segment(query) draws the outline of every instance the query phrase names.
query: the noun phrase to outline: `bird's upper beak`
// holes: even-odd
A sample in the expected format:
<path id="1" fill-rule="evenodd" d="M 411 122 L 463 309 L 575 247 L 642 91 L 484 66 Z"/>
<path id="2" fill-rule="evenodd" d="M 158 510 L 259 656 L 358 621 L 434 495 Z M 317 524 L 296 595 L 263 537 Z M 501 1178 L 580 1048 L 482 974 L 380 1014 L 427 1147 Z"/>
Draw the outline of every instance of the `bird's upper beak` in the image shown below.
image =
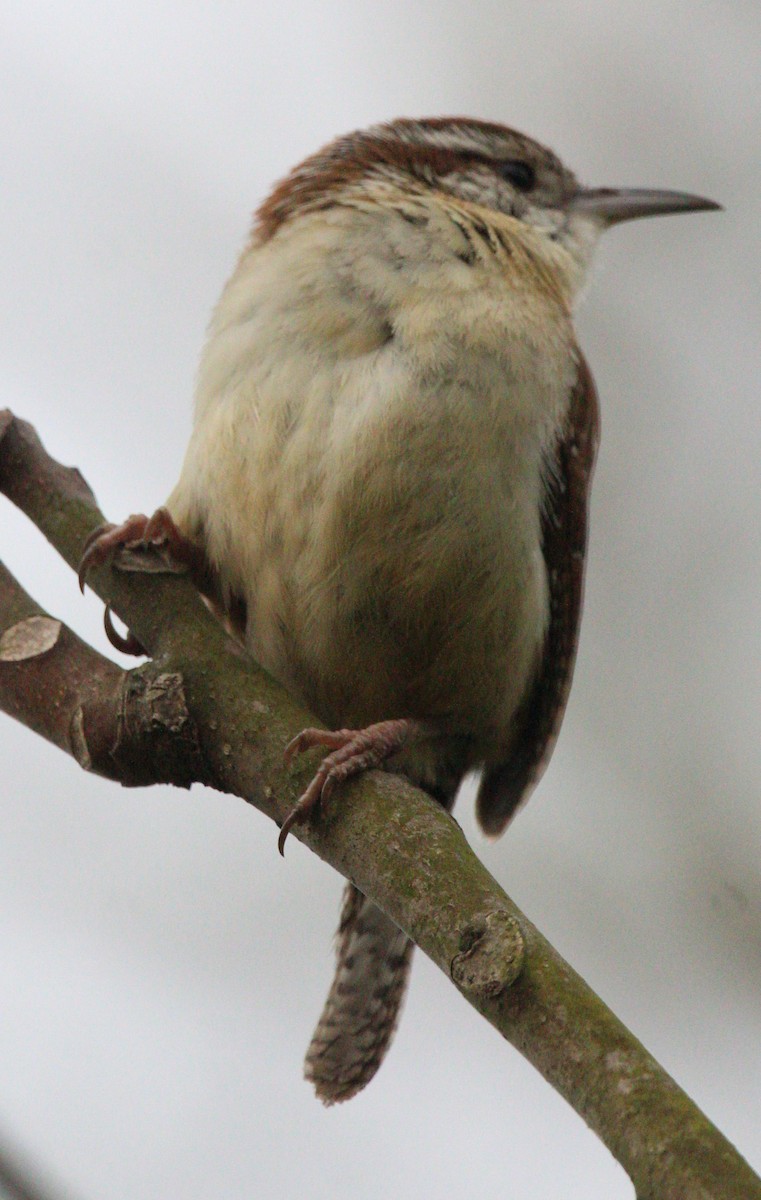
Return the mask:
<path id="1" fill-rule="evenodd" d="M 586 214 L 597 219 L 605 226 L 636 218 L 663 214 L 713 210 L 719 210 L 722 206 L 714 201 L 686 193 L 651 189 L 601 188 L 590 189 L 580 188 L 571 199 L 568 207 L 572 212 Z"/>

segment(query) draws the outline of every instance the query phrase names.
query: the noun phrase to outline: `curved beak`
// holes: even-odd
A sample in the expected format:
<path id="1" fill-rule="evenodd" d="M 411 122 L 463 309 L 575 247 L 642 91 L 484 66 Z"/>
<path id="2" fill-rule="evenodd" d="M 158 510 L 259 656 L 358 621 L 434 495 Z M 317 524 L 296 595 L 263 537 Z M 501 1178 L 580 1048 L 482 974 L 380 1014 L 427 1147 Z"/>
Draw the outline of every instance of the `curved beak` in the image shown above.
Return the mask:
<path id="1" fill-rule="evenodd" d="M 572 212 L 587 214 L 607 226 L 631 219 L 665 214 L 717 210 L 721 210 L 722 206 L 714 201 L 690 194 L 670 191 L 647 189 L 605 188 L 587 189 L 581 188 L 571 199 L 568 206 Z"/>

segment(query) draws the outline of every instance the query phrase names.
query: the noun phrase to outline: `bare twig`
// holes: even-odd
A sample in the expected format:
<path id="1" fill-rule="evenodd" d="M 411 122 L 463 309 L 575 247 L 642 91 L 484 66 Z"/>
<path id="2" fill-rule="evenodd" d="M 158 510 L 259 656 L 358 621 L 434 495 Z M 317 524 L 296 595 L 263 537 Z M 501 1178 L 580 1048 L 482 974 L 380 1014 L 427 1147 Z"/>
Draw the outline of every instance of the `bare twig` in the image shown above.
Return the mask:
<path id="1" fill-rule="evenodd" d="M 43 1185 L 38 1178 L 38 1172 L 25 1160 L 15 1152 L 11 1151 L 6 1145 L 0 1143 L 0 1194 L 4 1200 L 64 1200 L 64 1195 L 70 1197 L 71 1193 L 62 1191 L 49 1183 Z"/>

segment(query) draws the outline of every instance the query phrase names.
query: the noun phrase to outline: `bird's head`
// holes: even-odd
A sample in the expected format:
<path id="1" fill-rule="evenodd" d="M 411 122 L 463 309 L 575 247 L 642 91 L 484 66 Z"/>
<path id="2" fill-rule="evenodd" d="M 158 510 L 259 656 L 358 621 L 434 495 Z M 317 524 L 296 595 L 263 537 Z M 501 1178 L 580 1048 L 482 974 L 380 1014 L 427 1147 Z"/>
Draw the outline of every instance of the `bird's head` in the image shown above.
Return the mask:
<path id="1" fill-rule="evenodd" d="M 366 187 L 382 195 L 383 187 L 416 193 L 435 192 L 523 221 L 579 257 L 587 258 L 600 233 L 611 225 L 638 217 L 721 208 L 716 202 L 686 193 L 649 189 L 615 188 L 586 188 L 551 150 L 525 135 L 502 125 L 468 118 L 399 119 L 340 137 L 298 166 L 273 192 L 258 211 L 258 226 L 261 238 L 271 237 L 281 225 L 301 213 L 331 208 Z"/>

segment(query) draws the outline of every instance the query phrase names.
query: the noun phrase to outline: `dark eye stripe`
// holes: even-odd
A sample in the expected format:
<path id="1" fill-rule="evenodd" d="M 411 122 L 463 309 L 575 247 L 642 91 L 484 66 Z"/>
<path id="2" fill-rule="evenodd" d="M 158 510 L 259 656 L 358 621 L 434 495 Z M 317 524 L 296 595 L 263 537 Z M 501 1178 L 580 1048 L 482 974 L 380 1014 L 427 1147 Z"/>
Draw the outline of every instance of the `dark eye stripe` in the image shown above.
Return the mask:
<path id="1" fill-rule="evenodd" d="M 536 174 L 533 166 L 523 160 L 505 160 L 497 165 L 497 169 L 501 177 L 521 192 L 528 192 L 533 188 L 536 182 Z"/>

